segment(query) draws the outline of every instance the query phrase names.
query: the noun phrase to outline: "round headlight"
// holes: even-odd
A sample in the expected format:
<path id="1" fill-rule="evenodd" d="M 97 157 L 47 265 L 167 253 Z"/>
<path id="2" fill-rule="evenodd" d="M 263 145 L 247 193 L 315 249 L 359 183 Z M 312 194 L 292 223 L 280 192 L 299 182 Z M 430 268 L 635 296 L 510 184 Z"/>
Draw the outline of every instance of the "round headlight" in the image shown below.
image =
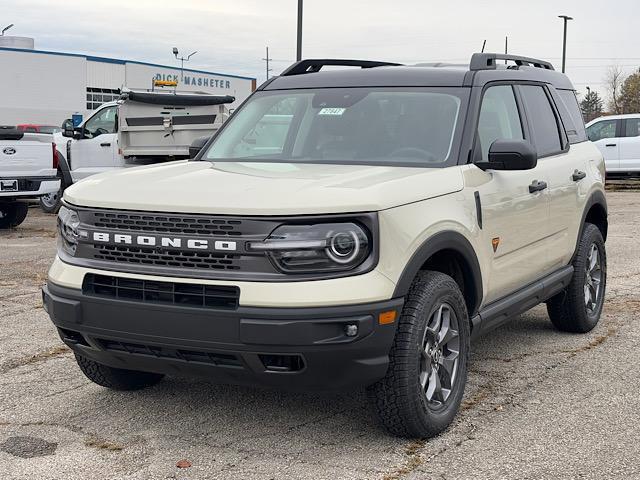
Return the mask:
<path id="1" fill-rule="evenodd" d="M 335 263 L 345 264 L 351 262 L 358 254 L 360 250 L 360 241 L 357 234 L 352 231 L 348 232 L 340 232 L 332 236 L 329 241 L 329 246 L 327 250 L 327 254 Z"/>

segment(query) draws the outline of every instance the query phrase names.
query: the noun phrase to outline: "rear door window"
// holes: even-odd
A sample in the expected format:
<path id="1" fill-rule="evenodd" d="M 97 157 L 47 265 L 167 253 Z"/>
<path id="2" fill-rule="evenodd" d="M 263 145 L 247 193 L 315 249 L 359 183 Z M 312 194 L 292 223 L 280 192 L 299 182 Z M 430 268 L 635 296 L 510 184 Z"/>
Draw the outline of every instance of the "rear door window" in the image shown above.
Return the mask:
<path id="1" fill-rule="evenodd" d="M 624 137 L 636 137 L 640 136 L 640 118 L 629 118 L 625 120 L 625 127 L 624 131 L 625 133 Z"/>
<path id="2" fill-rule="evenodd" d="M 529 123 L 538 157 L 542 157 L 557 154 L 563 150 L 558 123 L 554 112 L 547 95 L 543 87 L 535 85 L 522 85 L 520 88 L 525 106 Z"/>

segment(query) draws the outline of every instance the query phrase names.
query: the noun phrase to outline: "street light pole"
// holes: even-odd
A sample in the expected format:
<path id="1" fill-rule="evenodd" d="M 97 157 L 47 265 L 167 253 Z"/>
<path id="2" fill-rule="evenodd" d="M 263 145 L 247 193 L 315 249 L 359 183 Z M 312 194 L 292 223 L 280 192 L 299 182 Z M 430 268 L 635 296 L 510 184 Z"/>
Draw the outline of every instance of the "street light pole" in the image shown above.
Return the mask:
<path id="1" fill-rule="evenodd" d="M 10 29 L 15 25 L 13 24 L 9 24 L 1 30 L 0 36 L 4 36 L 5 32 Z"/>
<path id="2" fill-rule="evenodd" d="M 562 67 L 562 73 L 565 73 L 566 59 L 566 53 L 567 31 L 567 25 L 569 20 L 573 20 L 573 18 L 565 15 L 559 15 L 558 18 L 562 18 L 564 22 L 563 41 Z"/>
<path id="3" fill-rule="evenodd" d="M 178 55 L 179 51 L 178 51 L 177 47 L 173 47 L 173 53 L 176 59 L 180 60 L 181 62 L 181 83 L 184 79 L 183 75 L 184 63 L 185 61 L 189 61 L 191 57 L 197 53 L 197 51 L 194 51 L 191 53 L 185 58 L 184 56 L 178 57 Z"/>
<path id="4" fill-rule="evenodd" d="M 296 60 L 299 61 L 302 59 L 302 31 L 303 9 L 303 0 L 298 0 L 297 23 L 297 41 Z"/>

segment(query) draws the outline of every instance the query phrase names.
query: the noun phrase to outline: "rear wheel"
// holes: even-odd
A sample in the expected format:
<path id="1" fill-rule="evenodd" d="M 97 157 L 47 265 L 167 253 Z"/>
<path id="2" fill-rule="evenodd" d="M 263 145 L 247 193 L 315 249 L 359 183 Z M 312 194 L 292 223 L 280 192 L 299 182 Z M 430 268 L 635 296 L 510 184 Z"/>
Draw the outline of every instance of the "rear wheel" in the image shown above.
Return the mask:
<path id="1" fill-rule="evenodd" d="M 606 283 L 606 253 L 604 240 L 600 231 L 595 225 L 588 223 L 584 227 L 576 255 L 573 262 L 574 272 L 571 282 L 565 290 L 547 301 L 547 310 L 551 321 L 558 330 L 577 333 L 584 333 L 593 329 L 597 324 L 600 318 L 604 302 Z"/>
<path id="2" fill-rule="evenodd" d="M 62 189 L 56 191 L 56 192 L 44 195 L 39 198 L 40 208 L 46 213 L 54 214 L 57 213 L 61 205 Z"/>
<path id="3" fill-rule="evenodd" d="M 28 207 L 27 203 L 21 202 L 12 202 L 8 203 L 0 203 L 0 229 L 14 228 L 21 224 L 25 220 L 28 213 Z"/>
<path id="4" fill-rule="evenodd" d="M 405 303 L 389 358 L 389 368 L 384 378 L 367 389 L 377 413 L 386 429 L 394 435 L 412 438 L 426 438 L 434 436 L 446 429 L 457 413 L 465 388 L 469 358 L 470 324 L 464 299 L 457 284 L 450 276 L 437 272 L 421 272 L 413 283 Z"/>
<path id="5" fill-rule="evenodd" d="M 63 193 L 67 185 L 65 183 L 64 179 L 60 173 L 59 174 L 60 179 L 61 177 L 60 188 L 58 191 L 48 194 L 44 195 L 39 198 L 39 203 L 42 210 L 46 213 L 54 214 L 58 212 L 60 208 L 62 200 Z"/>
<path id="6" fill-rule="evenodd" d="M 100 364 L 92 360 L 86 358 L 78 354 L 74 355 L 81 370 L 86 377 L 93 382 L 101 386 L 111 389 L 125 391 L 142 389 L 156 384 L 161 381 L 164 375 L 153 373 L 122 369 L 115 368 Z"/>

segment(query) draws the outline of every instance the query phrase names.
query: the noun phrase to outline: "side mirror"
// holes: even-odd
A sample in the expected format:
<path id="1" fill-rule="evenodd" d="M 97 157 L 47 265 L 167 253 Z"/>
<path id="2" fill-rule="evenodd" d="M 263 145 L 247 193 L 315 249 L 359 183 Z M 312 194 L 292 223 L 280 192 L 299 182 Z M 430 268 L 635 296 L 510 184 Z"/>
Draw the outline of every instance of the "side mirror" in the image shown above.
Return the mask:
<path id="1" fill-rule="evenodd" d="M 194 159 L 200 151 L 211 138 L 211 136 L 200 137 L 195 139 L 192 143 L 189 148 L 189 158 Z"/>
<path id="2" fill-rule="evenodd" d="M 84 129 L 80 127 L 75 127 L 72 132 L 71 137 L 74 139 L 79 140 L 85 138 L 84 131 Z"/>
<path id="3" fill-rule="evenodd" d="M 62 134 L 64 137 L 73 138 L 74 129 L 72 120 L 70 119 L 65 119 L 61 126 L 62 130 Z"/>
<path id="4" fill-rule="evenodd" d="M 487 162 L 478 162 L 474 165 L 483 170 L 527 170 L 535 168 L 537 164 L 537 153 L 534 147 L 526 140 L 506 140 L 498 139 L 491 144 Z"/>

